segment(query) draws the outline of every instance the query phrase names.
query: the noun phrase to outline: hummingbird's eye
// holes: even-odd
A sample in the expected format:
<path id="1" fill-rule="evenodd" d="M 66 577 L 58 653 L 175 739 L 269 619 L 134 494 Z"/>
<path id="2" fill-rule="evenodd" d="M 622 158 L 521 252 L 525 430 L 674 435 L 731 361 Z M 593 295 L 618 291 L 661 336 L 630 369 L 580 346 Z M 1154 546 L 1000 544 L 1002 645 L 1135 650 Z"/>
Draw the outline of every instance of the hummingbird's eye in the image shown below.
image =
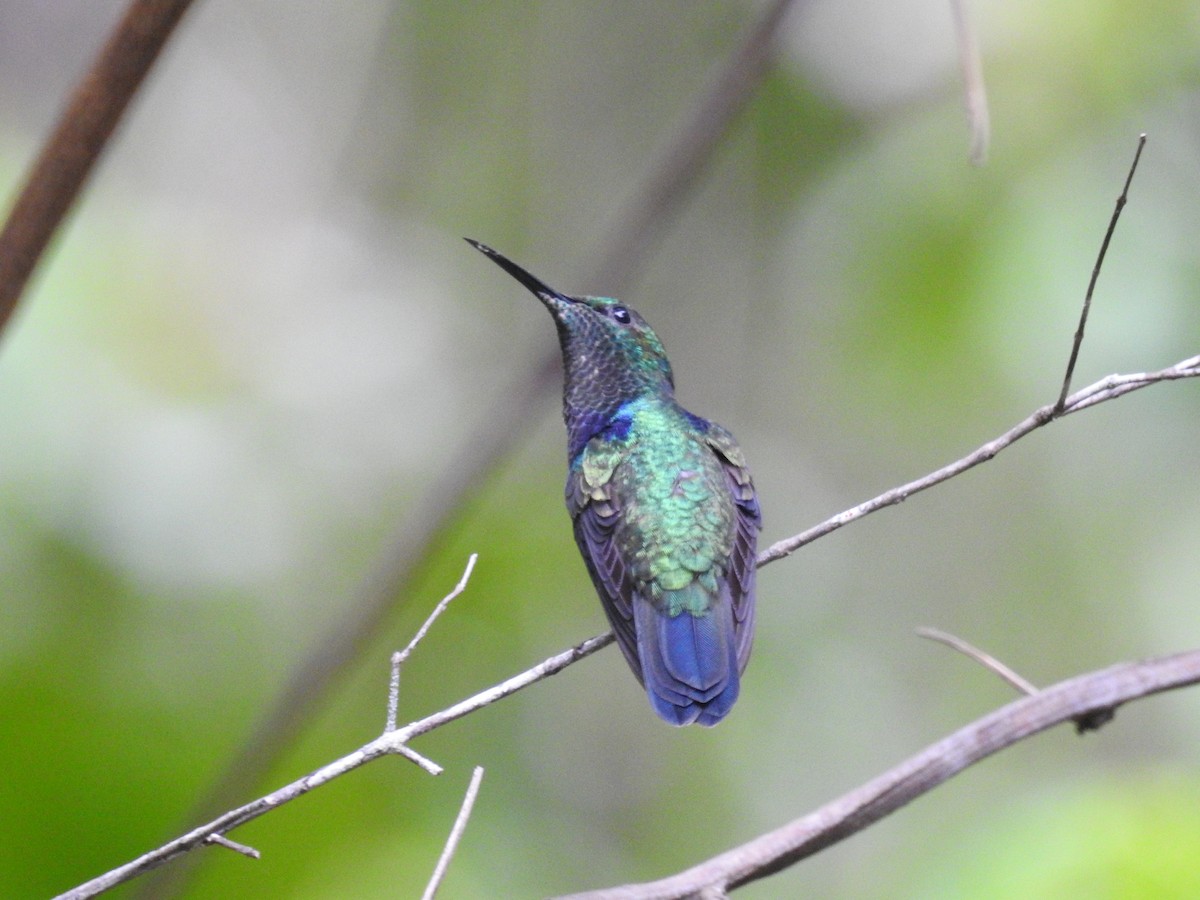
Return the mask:
<path id="1" fill-rule="evenodd" d="M 610 312 L 612 318 L 620 324 L 629 324 L 632 320 L 629 312 L 624 306 L 613 306 Z"/>

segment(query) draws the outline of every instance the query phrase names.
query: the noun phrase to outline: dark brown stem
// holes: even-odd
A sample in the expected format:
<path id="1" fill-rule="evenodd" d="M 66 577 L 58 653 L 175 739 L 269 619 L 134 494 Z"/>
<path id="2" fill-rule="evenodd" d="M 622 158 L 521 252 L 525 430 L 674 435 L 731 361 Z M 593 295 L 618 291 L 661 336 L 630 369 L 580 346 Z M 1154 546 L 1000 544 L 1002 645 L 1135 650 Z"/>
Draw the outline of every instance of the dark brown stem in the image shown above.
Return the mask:
<path id="1" fill-rule="evenodd" d="M 688 119 L 675 131 L 636 190 L 599 253 L 588 284 L 601 284 L 606 292 L 618 297 L 631 281 L 673 215 L 687 197 L 724 135 L 754 94 L 774 55 L 775 38 L 784 19 L 797 0 L 773 0 L 759 20 L 753 24 L 714 78 L 704 96 Z"/>
<path id="2" fill-rule="evenodd" d="M 1146 142 L 1146 133 L 1139 135 L 1137 148 L 1121 193 L 1118 197 L 1097 257 L 1085 296 L 1064 379 L 1058 400 L 1054 408 L 1054 416 L 1060 415 L 1065 406 L 1078 356 L 1083 341 L 1086 324 L 1095 287 L 1112 237 L 1122 211 L 1127 202 L 1129 189 Z"/>
<path id="3" fill-rule="evenodd" d="M 57 125 L 35 161 L 0 234 L 0 333 L 6 327 L 40 258 L 82 188 L 130 102 L 192 0 L 133 0 L 94 62 L 77 87 Z"/>

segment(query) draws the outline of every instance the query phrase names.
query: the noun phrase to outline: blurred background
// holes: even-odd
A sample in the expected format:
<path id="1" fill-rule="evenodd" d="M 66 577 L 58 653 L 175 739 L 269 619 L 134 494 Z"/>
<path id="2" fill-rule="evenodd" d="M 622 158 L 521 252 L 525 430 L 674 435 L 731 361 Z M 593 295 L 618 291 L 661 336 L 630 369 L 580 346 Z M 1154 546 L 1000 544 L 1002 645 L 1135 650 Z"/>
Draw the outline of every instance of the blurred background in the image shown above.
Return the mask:
<path id="1" fill-rule="evenodd" d="M 67 889 L 196 825 L 193 809 L 301 663 L 353 615 L 354 593 L 401 528 L 418 529 L 447 466 L 555 344 L 550 320 L 530 296 L 460 240 L 481 238 L 569 293 L 614 293 L 613 285 L 581 282 L 656 158 L 763 5 L 756 2 L 447 2 L 201 0 L 181 23 L 0 346 L 0 895 L 35 898 Z M 751 460 L 765 511 L 764 546 L 967 453 L 1056 397 L 1088 275 L 1141 130 L 1150 138 L 1101 280 L 1075 383 L 1168 365 L 1200 351 L 1200 13 L 1194 3 L 974 1 L 994 132 L 987 166 L 971 167 L 950 13 L 943 0 L 811 0 L 788 17 L 771 71 L 640 270 L 622 275 L 621 294 L 653 323 L 670 351 L 682 402 L 734 430 Z M 759 636 L 738 709 L 718 730 L 665 728 L 613 648 L 413 745 L 448 768 L 435 780 L 407 763 L 380 761 L 231 834 L 264 852 L 261 862 L 205 849 L 185 897 L 414 897 L 427 880 L 475 764 L 487 767 L 481 797 L 444 889 L 447 898 L 532 897 L 664 876 L 810 811 L 1013 696 L 994 675 L 912 632 L 930 624 L 974 641 L 1041 685 L 1113 663 L 1200 644 L 1200 384 L 1158 386 L 1052 425 L 984 467 L 826 538 L 760 573 Z M 845 844 L 738 893 L 738 897 L 1164 897 L 1200 895 L 1200 701 L 1187 690 L 1126 707 L 1109 727 L 1081 739 L 1063 727 L 991 759 Z M 565 448 L 557 394 L 548 394 L 508 459 L 481 478 L 373 641 L 305 715 L 303 734 L 241 800 L 249 800 L 365 743 L 383 727 L 388 661 L 478 551 L 475 578 L 404 669 L 401 721 L 433 712 L 606 628 L 561 506 Z M 117 0 L 0 1 L 0 177 L 9 198 L 74 83 L 125 5 Z"/>

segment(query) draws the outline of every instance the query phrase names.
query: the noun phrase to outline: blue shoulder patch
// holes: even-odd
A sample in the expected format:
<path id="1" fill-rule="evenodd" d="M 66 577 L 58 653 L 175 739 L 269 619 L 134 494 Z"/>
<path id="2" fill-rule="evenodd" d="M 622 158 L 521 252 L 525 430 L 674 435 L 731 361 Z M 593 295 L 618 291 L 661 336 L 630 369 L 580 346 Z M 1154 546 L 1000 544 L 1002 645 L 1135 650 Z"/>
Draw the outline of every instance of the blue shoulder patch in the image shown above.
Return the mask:
<path id="1" fill-rule="evenodd" d="M 573 461 L 577 458 L 589 441 L 605 427 L 604 416 L 597 412 L 590 412 L 582 415 L 572 423 L 568 430 L 568 459 Z"/>
<path id="2" fill-rule="evenodd" d="M 591 413 L 584 416 L 578 421 L 576 435 L 568 447 L 568 459 L 572 462 L 578 459 L 589 441 L 596 437 L 606 440 L 624 441 L 628 435 L 632 422 L 632 413 L 623 406 L 616 414 L 606 420 L 601 413 Z"/>
<path id="3" fill-rule="evenodd" d="M 601 433 L 605 439 L 609 440 L 624 441 L 628 435 L 632 422 L 632 416 L 618 414 L 618 416 L 611 420 Z"/>

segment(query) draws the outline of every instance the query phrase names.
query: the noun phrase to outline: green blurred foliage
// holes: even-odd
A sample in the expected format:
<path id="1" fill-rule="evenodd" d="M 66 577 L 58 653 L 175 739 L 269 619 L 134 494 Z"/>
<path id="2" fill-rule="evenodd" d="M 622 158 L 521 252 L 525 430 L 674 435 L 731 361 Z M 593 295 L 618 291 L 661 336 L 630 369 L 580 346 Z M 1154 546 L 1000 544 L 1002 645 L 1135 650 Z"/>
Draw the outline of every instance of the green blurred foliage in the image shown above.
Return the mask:
<path id="1" fill-rule="evenodd" d="M 1020 897 L 1036 900 L 1084 896 L 1105 900 L 1134 897 L 1187 898 L 1200 895 L 1200 873 L 1195 865 L 1195 848 L 1200 840 L 1200 814 L 1194 801 L 1199 785 L 1194 775 L 1163 768 L 1151 774 L 1127 769 L 1099 773 L 1088 783 L 1067 783 L 1034 796 L 1020 791 L 992 821 L 973 830 L 961 848 L 961 856 L 933 873 L 919 895 L 930 898 L 974 897 L 983 900 Z"/>
<path id="2" fill-rule="evenodd" d="M 484 238 L 567 291 L 607 292 L 576 279 L 759 6 L 743 2 L 305 3 L 210 1 L 191 11 L 41 271 L 0 351 L 0 707 L 2 750 L 0 896 L 47 896 L 127 860 L 194 824 L 191 809 L 301 661 L 347 618 L 355 588 L 467 437 L 554 341 L 546 315 L 459 240 Z M 773 541 L 968 452 L 1056 396 L 1087 278 L 1139 131 L 1151 139 L 1101 280 L 1077 381 L 1167 365 L 1198 350 L 1200 21 L 1192 3 L 971 3 L 983 47 L 994 139 L 986 168 L 970 168 L 948 11 L 943 3 L 811 2 L 788 21 L 776 64 L 627 294 L 666 340 L 684 402 L 730 426 L 748 451 Z M 1111 662 L 1191 647 L 1200 639 L 1196 385 L 1159 387 L 1055 425 L 982 469 L 847 529 L 761 572 L 759 641 L 737 712 L 716 731 L 662 727 L 613 650 L 420 740 L 417 748 L 447 768 L 437 780 L 400 761 L 376 763 L 234 832 L 262 861 L 207 849 L 186 896 L 415 896 L 431 871 L 474 764 L 487 767 L 481 797 L 444 889 L 450 897 L 536 896 L 665 875 L 801 815 L 1010 697 L 991 675 L 911 636 L 924 623 L 964 635 L 1042 684 Z M 849 842 L 742 892 L 741 897 L 1194 897 L 1195 793 L 1200 716 L 1187 692 L 1130 707 L 1096 736 L 1043 735 L 975 769 Z M 402 719 L 440 709 L 605 628 L 562 510 L 563 439 L 553 400 L 509 460 L 481 482 L 393 615 L 259 788 L 288 782 L 371 739 L 383 724 L 388 661 L 478 552 L 475 578 L 404 669 Z M 120 4 L 0 0 L 0 174 L 8 194 Z"/>

